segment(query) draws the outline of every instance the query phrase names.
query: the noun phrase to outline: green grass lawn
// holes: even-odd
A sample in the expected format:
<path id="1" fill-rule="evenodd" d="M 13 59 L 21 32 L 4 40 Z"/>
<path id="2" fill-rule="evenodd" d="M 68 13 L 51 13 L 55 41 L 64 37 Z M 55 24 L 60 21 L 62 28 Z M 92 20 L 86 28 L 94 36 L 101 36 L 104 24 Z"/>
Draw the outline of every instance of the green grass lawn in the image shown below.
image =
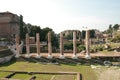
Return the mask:
<path id="1" fill-rule="evenodd" d="M 31 76 L 36 76 L 36 80 L 61 80 L 59 79 L 64 80 L 75 80 L 76 79 L 76 75 L 55 75 L 41 74 L 36 74 L 32 75 L 24 74 L 15 74 L 12 78 L 12 79 L 16 79 L 27 80 L 31 78 Z"/>
<path id="2" fill-rule="evenodd" d="M 10 72 L 0 72 L 0 78 L 3 78 L 10 74 Z"/>
<path id="3" fill-rule="evenodd" d="M 54 77 L 54 75 L 50 75 L 42 74 L 36 74 L 38 75 L 34 75 L 36 76 L 36 80 L 49 80 Z"/>
<path id="4" fill-rule="evenodd" d="M 118 46 L 120 46 L 120 43 L 111 43 L 110 46 L 114 48 Z"/>
<path id="5" fill-rule="evenodd" d="M 0 70 L 12 70 L 16 71 L 14 70 L 25 71 L 35 71 L 50 72 L 78 72 L 82 73 L 83 77 L 83 80 L 97 80 L 96 74 L 95 73 L 91 68 L 90 66 L 80 65 L 73 65 L 75 66 L 71 65 L 67 65 L 63 64 L 59 65 L 49 64 L 40 64 L 29 62 L 19 62 L 13 61 L 15 62 L 7 63 L 6 63 L 0 66 Z M 45 75 L 43 76 L 42 74 L 42 78 L 49 77 L 47 78 L 51 78 L 53 76 L 51 75 Z M 17 75 L 16 77 L 16 75 L 12 78 L 19 78 L 19 76 L 22 76 L 20 75 Z M 23 77 L 27 78 L 26 77 L 28 78 L 29 76 L 28 75 L 26 76 L 22 75 Z M 37 79 L 40 80 L 38 79 L 40 77 L 41 79 L 41 75 L 37 75 L 38 78 Z M 50 79 L 46 79 L 44 80 L 48 80 Z"/>
<path id="6" fill-rule="evenodd" d="M 31 75 L 25 74 L 15 74 L 12 78 L 12 79 L 16 79 L 27 80 L 31 77 Z"/>

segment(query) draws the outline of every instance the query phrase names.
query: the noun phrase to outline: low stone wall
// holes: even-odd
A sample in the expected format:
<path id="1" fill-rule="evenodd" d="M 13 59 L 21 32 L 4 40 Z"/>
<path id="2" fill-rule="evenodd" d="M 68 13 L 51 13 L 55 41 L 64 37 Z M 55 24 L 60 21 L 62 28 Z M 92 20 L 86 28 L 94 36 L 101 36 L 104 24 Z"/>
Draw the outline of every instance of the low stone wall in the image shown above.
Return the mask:
<path id="1" fill-rule="evenodd" d="M 10 61 L 14 55 L 14 54 L 11 53 L 9 49 L 4 50 L 0 51 L 1 56 L 0 59 L 0 63 L 4 63 Z M 9 51 L 9 55 L 8 53 Z"/>
<path id="2" fill-rule="evenodd" d="M 13 54 L 5 57 L 0 58 L 0 63 L 4 63 L 10 61 L 14 55 Z"/>
<path id="3" fill-rule="evenodd" d="M 14 54 L 9 50 L 11 49 L 2 49 L 4 50 L 0 50 L 0 58 L 3 57 L 8 56 Z"/>
<path id="4" fill-rule="evenodd" d="M 8 42 L 6 41 L 0 41 L 0 46 L 6 46 Z"/>

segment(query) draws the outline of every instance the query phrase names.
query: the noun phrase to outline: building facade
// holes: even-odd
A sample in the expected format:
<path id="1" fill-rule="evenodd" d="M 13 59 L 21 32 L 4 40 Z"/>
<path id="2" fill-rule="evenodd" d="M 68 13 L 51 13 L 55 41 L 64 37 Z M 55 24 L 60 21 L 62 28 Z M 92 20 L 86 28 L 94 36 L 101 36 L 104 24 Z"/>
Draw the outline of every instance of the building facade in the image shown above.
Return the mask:
<path id="1" fill-rule="evenodd" d="M 20 30 L 19 27 L 20 29 L 19 22 L 19 16 L 18 16 L 15 14 L 8 12 L 4 12 L 0 13 L 0 38 L 4 38 L 11 39 L 15 37 L 15 34 L 20 34 Z"/>

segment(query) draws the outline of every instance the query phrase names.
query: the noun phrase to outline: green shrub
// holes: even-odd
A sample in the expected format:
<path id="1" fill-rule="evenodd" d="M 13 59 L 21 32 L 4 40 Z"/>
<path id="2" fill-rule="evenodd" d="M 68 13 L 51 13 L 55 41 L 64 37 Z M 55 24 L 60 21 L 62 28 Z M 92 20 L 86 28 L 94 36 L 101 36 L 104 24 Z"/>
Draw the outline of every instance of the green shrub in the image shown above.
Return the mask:
<path id="1" fill-rule="evenodd" d="M 115 49 L 110 48 L 106 50 L 110 51 L 113 51 Z"/>
<path id="2" fill-rule="evenodd" d="M 103 51 L 103 47 L 101 46 L 97 47 L 93 50 L 98 51 Z"/>
<path id="3" fill-rule="evenodd" d="M 73 43 L 67 43 L 69 44 L 64 44 L 64 49 L 67 50 L 72 50 L 73 48 Z"/>
<path id="4" fill-rule="evenodd" d="M 77 47 L 79 52 L 80 52 L 86 49 L 84 45 L 80 45 Z"/>
<path id="5" fill-rule="evenodd" d="M 120 37 L 116 37 L 114 38 L 113 38 L 109 41 L 114 42 L 120 42 Z"/>
<path id="6" fill-rule="evenodd" d="M 99 51 L 103 51 L 103 48 L 101 47 L 98 48 Z"/>

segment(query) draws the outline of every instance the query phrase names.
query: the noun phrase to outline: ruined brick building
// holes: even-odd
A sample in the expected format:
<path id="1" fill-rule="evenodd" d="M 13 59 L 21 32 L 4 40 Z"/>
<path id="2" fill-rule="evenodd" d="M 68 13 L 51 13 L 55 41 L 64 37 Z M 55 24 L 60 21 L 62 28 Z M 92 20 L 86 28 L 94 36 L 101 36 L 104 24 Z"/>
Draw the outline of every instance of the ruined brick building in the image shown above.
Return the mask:
<path id="1" fill-rule="evenodd" d="M 0 38 L 5 38 L 10 39 L 15 37 L 15 34 L 19 34 L 20 32 L 19 27 L 20 29 L 19 22 L 19 16 L 15 14 L 8 12 L 1 12 L 0 15 Z"/>

